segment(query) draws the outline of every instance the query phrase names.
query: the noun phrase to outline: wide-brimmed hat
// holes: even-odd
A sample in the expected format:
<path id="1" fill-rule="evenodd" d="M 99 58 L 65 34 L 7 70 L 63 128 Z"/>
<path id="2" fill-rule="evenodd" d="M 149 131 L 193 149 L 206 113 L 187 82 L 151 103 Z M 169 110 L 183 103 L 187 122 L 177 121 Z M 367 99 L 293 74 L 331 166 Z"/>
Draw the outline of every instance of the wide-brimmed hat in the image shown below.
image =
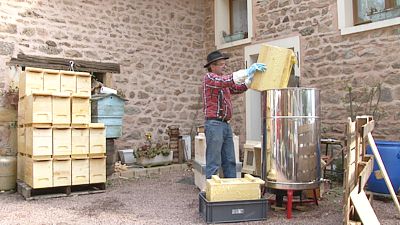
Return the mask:
<path id="1" fill-rule="evenodd" d="M 207 64 L 204 65 L 204 68 L 206 68 L 212 63 L 218 60 L 225 59 L 229 59 L 229 57 L 225 55 L 218 51 L 214 51 L 210 53 L 209 53 L 207 57 Z"/>

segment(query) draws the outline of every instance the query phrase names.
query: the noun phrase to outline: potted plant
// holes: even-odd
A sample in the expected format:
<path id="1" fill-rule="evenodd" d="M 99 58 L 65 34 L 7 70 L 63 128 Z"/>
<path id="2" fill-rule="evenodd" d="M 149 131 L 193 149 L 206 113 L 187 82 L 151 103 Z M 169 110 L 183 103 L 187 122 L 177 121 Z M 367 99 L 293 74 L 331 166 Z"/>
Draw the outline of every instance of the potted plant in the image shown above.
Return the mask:
<path id="1" fill-rule="evenodd" d="M 173 157 L 173 152 L 169 149 L 167 144 L 164 144 L 160 142 L 156 143 L 153 143 L 151 139 L 151 135 L 148 134 L 146 135 L 147 139 L 146 143 L 142 145 L 135 151 L 134 150 L 134 155 L 136 159 L 136 163 L 140 165 L 145 167 L 161 165 L 167 165 L 172 163 Z"/>

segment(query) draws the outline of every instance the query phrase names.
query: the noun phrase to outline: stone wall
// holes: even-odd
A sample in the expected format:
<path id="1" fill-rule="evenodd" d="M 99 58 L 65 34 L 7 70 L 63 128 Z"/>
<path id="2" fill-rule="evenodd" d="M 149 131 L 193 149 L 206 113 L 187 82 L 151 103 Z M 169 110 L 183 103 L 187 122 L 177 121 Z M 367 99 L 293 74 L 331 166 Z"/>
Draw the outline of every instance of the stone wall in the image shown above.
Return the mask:
<path id="1" fill-rule="evenodd" d="M 138 144 L 143 142 L 145 132 L 151 132 L 155 138 L 168 139 L 165 130 L 170 125 L 180 125 L 182 134 L 188 134 L 202 123 L 201 100 L 200 90 L 205 54 L 204 42 L 206 18 L 206 7 L 204 1 L 192 0 L 164 0 L 130 1 L 117 0 L 79 1 L 65 0 L 43 1 L 22 0 L 18 1 L 0 1 L 0 88 L 4 88 L 13 80 L 17 80 L 18 76 L 5 64 L 19 53 L 30 55 L 116 63 L 121 64 L 121 74 L 112 74 L 113 85 L 111 88 L 122 89 L 129 101 L 126 106 L 126 114 L 124 118 L 123 135 L 117 142 L 117 148 L 136 148 Z M 7 106 L 2 102 L 3 108 Z"/>

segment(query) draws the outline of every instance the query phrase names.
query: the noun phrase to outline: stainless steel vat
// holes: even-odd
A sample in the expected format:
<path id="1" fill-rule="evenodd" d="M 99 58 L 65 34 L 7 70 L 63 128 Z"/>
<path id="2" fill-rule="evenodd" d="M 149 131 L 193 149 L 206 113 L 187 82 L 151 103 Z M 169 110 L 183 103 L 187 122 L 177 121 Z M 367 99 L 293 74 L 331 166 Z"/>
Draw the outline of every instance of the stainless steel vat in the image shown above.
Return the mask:
<path id="1" fill-rule="evenodd" d="M 264 123 L 263 128 L 264 141 L 263 146 L 266 149 L 264 157 L 264 178 L 266 182 L 266 186 L 271 188 L 289 190 L 294 190 L 313 189 L 318 187 L 321 179 L 320 156 L 320 97 L 318 89 L 308 88 L 288 88 L 284 89 L 274 89 L 263 92 L 262 101 L 263 119 Z"/>

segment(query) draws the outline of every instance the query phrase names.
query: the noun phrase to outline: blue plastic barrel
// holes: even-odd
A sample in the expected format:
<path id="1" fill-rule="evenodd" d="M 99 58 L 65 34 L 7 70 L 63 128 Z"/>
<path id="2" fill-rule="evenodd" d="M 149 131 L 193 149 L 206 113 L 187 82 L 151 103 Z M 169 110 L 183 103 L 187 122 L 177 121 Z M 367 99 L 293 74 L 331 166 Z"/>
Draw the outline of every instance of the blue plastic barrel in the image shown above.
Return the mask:
<path id="1" fill-rule="evenodd" d="M 377 140 L 375 142 L 381 157 L 384 165 L 392 184 L 395 193 L 398 193 L 400 186 L 400 142 L 394 141 L 383 141 Z M 367 184 L 367 189 L 372 192 L 386 194 L 390 194 L 385 182 L 383 178 L 378 180 L 375 178 L 374 172 L 380 170 L 377 162 L 374 159 L 374 165 L 373 172 L 370 177 Z M 367 154 L 373 154 L 369 145 L 367 148 Z"/>

